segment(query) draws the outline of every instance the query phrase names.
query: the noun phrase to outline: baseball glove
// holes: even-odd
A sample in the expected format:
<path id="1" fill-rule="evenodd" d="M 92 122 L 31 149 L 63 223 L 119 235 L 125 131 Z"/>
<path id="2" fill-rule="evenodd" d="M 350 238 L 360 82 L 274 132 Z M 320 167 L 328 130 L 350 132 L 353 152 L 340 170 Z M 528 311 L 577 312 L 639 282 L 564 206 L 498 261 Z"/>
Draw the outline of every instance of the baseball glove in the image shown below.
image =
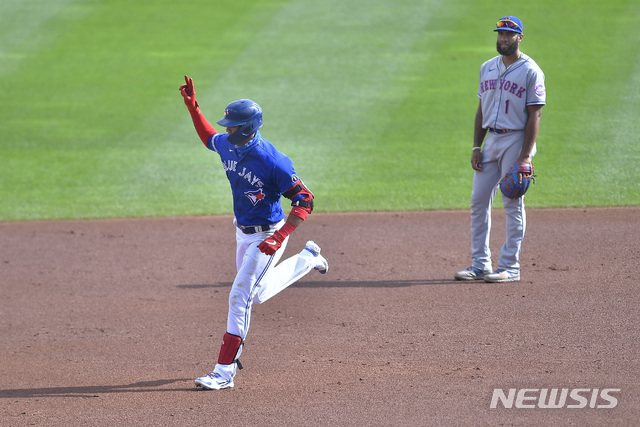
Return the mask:
<path id="1" fill-rule="evenodd" d="M 501 192 L 508 198 L 516 199 L 524 195 L 532 182 L 535 182 L 535 176 L 533 173 L 534 169 L 532 164 L 516 162 L 510 169 L 508 173 L 503 177 L 499 184 Z"/>

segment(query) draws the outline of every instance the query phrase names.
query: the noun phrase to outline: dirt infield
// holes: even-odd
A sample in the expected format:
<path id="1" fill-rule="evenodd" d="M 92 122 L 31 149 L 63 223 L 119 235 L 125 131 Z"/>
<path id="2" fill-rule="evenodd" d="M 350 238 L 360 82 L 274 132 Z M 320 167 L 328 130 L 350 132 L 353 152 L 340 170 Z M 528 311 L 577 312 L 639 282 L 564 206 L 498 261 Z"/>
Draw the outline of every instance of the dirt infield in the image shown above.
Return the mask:
<path id="1" fill-rule="evenodd" d="M 308 239 L 316 239 L 331 265 L 327 276 L 314 272 L 255 310 L 242 359 L 244 366 L 233 390 L 205 391 L 195 388 L 192 379 L 212 370 L 226 322 L 228 292 L 234 276 L 234 235 L 230 217 L 216 217 L 0 223 L 0 426 L 131 426 L 150 425 L 283 426 L 584 425 L 631 426 L 640 420 L 639 345 L 640 208 L 530 209 L 522 257 L 522 281 L 514 284 L 463 283 L 452 280 L 454 271 L 469 266 L 468 211 L 349 214 L 314 214 L 292 237 L 286 254 L 300 250 Z M 585 398 L 568 400 L 561 408 L 539 408 L 541 390 L 565 389 Z M 524 398 L 507 410 L 501 402 L 492 410 L 493 389 L 515 389 Z M 504 214 L 495 210 L 492 246 L 496 257 L 504 236 Z M 615 407 L 601 393 L 604 388 L 614 389 Z"/>

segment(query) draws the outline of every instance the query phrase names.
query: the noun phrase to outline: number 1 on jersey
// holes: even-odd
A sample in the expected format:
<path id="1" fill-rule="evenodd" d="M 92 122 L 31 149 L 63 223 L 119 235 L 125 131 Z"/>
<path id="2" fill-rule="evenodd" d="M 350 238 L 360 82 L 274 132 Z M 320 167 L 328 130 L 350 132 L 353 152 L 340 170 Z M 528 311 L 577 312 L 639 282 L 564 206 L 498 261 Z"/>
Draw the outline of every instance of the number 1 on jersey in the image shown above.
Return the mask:
<path id="1" fill-rule="evenodd" d="M 509 110 L 509 108 L 510 100 L 506 100 L 505 103 L 505 114 L 508 114 Z"/>

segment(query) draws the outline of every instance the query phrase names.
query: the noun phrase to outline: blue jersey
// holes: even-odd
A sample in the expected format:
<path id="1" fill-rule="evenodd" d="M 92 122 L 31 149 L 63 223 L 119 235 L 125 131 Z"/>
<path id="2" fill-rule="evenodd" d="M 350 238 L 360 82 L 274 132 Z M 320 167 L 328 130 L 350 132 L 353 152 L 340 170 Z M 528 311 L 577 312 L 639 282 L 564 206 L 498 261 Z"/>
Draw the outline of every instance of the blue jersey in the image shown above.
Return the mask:
<path id="1" fill-rule="evenodd" d="M 282 194 L 296 184 L 299 179 L 289 158 L 280 152 L 268 141 L 262 138 L 258 131 L 255 137 L 245 145 L 252 147 L 245 152 L 227 141 L 228 134 L 217 133 L 211 136 L 207 142 L 207 148 L 218 153 L 230 184 L 233 196 L 233 208 L 237 223 L 242 226 L 251 226 L 264 225 L 276 223 L 284 219 L 285 215 L 280 202 Z"/>

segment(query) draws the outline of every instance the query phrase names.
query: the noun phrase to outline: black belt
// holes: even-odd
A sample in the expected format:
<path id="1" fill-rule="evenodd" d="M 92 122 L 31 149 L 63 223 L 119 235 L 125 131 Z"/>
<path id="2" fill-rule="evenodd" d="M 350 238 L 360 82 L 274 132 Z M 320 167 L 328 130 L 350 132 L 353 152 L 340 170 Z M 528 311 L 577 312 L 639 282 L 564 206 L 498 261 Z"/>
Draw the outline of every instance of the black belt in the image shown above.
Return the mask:
<path id="1" fill-rule="evenodd" d="M 493 133 L 502 134 L 512 131 L 511 129 L 502 129 L 488 128 L 488 131 Z"/>
<path id="2" fill-rule="evenodd" d="M 239 229 L 245 234 L 254 234 L 259 232 L 263 232 L 271 230 L 273 227 L 273 225 L 260 225 L 256 226 L 238 226 Z"/>

